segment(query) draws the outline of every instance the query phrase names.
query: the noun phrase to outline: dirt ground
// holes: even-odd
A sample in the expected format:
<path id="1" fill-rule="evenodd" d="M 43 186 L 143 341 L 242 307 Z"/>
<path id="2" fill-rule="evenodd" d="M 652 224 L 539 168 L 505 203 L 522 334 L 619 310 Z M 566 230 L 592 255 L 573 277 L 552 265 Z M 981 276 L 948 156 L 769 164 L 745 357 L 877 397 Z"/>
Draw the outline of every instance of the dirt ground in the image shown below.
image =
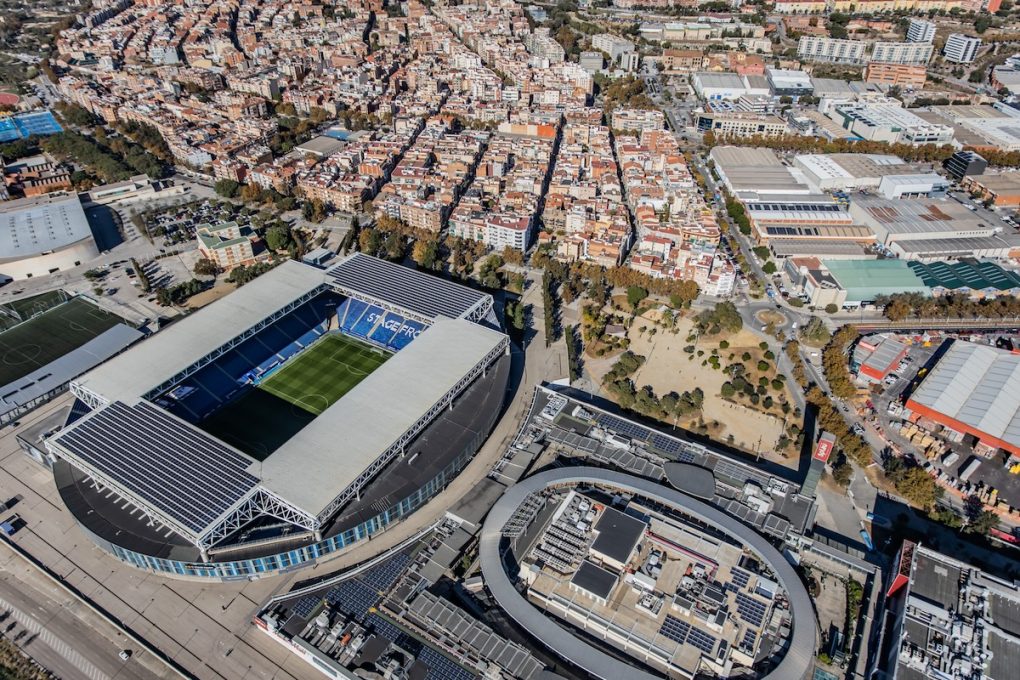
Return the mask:
<path id="1" fill-rule="evenodd" d="M 230 283 L 222 282 L 216 284 L 213 288 L 203 291 L 195 295 L 188 300 L 188 307 L 192 309 L 199 309 L 227 295 L 236 289 L 236 284 Z"/>
<path id="2" fill-rule="evenodd" d="M 660 396 L 673 391 L 680 393 L 700 387 L 705 395 L 703 418 L 707 424 L 717 420 L 722 426 L 711 435 L 725 442 L 731 434 L 734 439 L 733 444 L 751 452 L 760 451 L 764 457 L 779 462 L 786 460 L 774 452 L 775 444 L 783 433 L 783 423 L 781 419 L 723 399 L 719 390 L 728 377 L 720 370 L 714 370 L 710 365 L 702 366 L 699 358 L 690 361 L 682 348 L 690 344 L 686 339 L 693 329 L 693 323 L 688 318 L 677 321 L 678 334 L 674 334 L 659 328 L 655 335 L 637 332 L 642 325 L 651 330 L 655 325 L 651 318 L 657 318 L 657 312 L 649 312 L 643 317 L 636 319 L 629 334 L 631 351 L 647 358 L 646 362 L 632 377 L 637 388 L 648 385 Z M 758 350 L 759 338 L 745 329 L 726 338 L 731 346 L 724 354 L 735 351 L 738 355 L 746 349 Z M 720 338 L 699 339 L 697 346 L 708 354 L 711 349 L 717 348 Z M 611 364 L 605 366 L 588 364 L 590 370 L 599 380 Z"/>

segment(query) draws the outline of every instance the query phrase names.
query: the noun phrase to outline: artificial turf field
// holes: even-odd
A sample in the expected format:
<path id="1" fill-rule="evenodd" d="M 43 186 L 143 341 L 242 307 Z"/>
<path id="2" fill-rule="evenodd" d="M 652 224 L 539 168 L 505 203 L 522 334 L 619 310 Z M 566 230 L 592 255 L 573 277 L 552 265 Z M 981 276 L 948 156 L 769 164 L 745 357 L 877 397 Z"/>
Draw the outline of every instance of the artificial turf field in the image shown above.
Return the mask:
<path id="1" fill-rule="evenodd" d="M 0 333 L 0 385 L 6 385 L 74 350 L 123 321 L 120 317 L 104 310 L 81 298 L 73 298 L 28 320 Z"/>
<path id="2" fill-rule="evenodd" d="M 266 391 L 317 416 L 342 397 L 387 360 L 390 355 L 378 350 L 367 344 L 343 335 L 329 333 L 260 383 L 259 389 Z"/>

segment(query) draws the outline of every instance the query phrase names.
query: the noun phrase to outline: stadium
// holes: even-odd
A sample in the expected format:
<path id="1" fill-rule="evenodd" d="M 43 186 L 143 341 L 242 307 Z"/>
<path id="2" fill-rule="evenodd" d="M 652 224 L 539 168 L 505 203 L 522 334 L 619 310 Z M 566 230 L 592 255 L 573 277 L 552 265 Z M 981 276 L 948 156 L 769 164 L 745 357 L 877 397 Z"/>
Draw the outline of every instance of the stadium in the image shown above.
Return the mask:
<path id="1" fill-rule="evenodd" d="M 284 263 L 228 296 L 174 324 L 71 383 L 75 403 L 65 427 L 46 441 L 61 498 L 83 529 L 100 546 L 131 565 L 169 575 L 220 580 L 257 577 L 312 564 L 389 526 L 427 501 L 458 473 L 486 439 L 503 405 L 510 365 L 508 338 L 497 327 L 490 295 L 375 258 L 356 253 L 326 271 L 295 262 Z"/>

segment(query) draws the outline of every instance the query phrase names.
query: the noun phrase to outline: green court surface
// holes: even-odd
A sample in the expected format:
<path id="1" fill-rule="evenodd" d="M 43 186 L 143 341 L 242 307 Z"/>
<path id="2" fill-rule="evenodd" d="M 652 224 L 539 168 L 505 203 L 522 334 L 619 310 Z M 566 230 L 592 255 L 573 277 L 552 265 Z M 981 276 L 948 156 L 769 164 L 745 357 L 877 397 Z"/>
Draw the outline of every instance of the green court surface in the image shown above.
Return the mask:
<path id="1" fill-rule="evenodd" d="M 367 344 L 339 334 L 331 334 L 324 337 L 287 363 L 259 385 L 259 389 L 264 390 L 315 415 L 319 415 L 353 388 L 388 359 L 390 355 L 374 348 Z"/>
<path id="2" fill-rule="evenodd" d="M 6 385 L 74 350 L 123 321 L 120 317 L 102 309 L 82 298 L 73 298 L 67 302 L 52 308 L 29 320 L 0 333 L 0 385 Z"/>

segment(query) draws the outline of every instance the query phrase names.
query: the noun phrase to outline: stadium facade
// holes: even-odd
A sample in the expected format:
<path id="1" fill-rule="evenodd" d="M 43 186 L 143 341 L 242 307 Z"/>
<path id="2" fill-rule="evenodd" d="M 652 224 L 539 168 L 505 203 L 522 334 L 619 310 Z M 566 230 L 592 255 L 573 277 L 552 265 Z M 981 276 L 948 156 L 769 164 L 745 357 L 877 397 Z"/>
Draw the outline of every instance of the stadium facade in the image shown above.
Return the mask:
<path id="1" fill-rule="evenodd" d="M 509 340 L 497 327 L 491 295 L 357 253 L 325 271 L 290 261 L 72 382 L 76 402 L 67 426 L 46 441 L 62 500 L 93 540 L 118 558 L 143 569 L 175 576 L 223 580 L 256 577 L 309 565 L 381 531 L 427 501 L 461 470 L 487 437 L 501 409 L 509 373 Z M 380 358 L 369 366 L 346 354 L 308 351 L 339 335 L 363 357 L 376 352 Z M 317 381 L 303 394 L 300 376 L 314 372 Z"/>

